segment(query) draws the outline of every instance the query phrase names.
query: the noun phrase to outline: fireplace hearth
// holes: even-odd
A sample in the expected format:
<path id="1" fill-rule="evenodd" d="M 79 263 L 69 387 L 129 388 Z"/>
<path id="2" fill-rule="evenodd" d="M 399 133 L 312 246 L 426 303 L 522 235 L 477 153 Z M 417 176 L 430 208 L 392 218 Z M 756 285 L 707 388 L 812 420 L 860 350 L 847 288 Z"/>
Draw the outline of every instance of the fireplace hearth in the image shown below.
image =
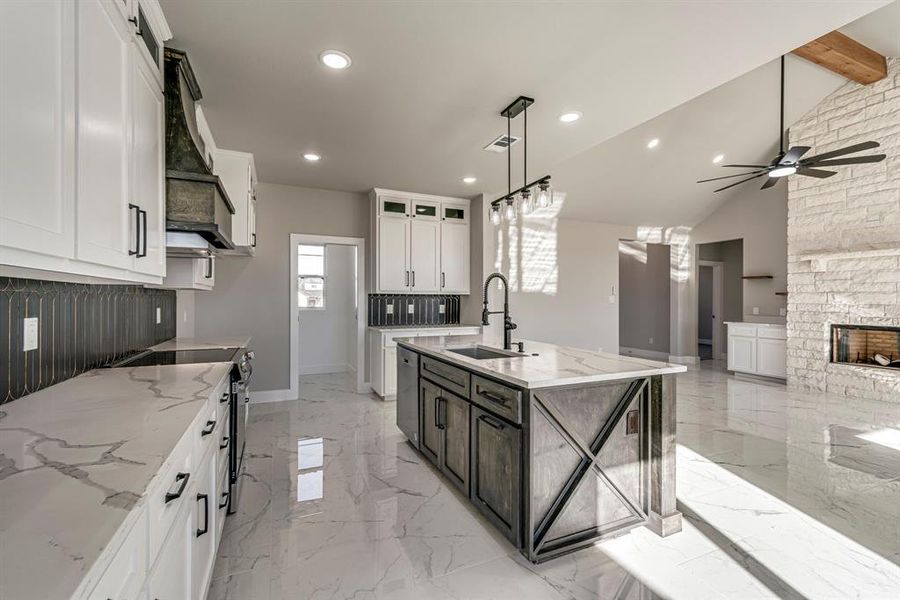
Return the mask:
<path id="1" fill-rule="evenodd" d="M 832 324 L 831 329 L 831 362 L 841 364 L 900 370 L 900 327 L 893 327 Z"/>

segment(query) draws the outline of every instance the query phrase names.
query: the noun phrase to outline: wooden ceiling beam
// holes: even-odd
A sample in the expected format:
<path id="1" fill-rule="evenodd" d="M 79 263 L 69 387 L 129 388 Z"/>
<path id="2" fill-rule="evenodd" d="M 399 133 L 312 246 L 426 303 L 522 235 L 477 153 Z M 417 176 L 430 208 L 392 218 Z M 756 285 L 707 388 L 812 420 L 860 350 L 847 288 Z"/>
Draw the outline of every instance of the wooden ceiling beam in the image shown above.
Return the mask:
<path id="1" fill-rule="evenodd" d="M 881 80 L 887 76 L 887 66 L 885 57 L 880 54 L 838 31 L 833 31 L 794 50 L 794 54 L 826 68 L 849 79 L 865 85 Z"/>

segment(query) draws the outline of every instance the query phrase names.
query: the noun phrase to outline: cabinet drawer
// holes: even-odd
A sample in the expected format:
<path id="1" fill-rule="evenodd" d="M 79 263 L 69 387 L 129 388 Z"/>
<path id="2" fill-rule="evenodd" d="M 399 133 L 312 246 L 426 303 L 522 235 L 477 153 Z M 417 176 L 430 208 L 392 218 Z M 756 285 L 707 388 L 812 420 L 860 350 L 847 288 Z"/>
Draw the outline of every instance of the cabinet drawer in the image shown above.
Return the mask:
<path id="1" fill-rule="evenodd" d="M 453 392 L 454 392 L 465 398 L 469 398 L 470 380 L 469 373 L 463 370 L 429 357 L 422 356 L 420 362 L 420 374 L 425 377 Z"/>
<path id="2" fill-rule="evenodd" d="M 757 328 L 755 325 L 737 324 L 728 324 L 728 335 L 732 335 L 748 337 L 757 337 Z"/>
<path id="3" fill-rule="evenodd" d="M 200 414 L 198 419 L 190 430 L 190 434 L 193 439 L 193 452 L 196 460 L 201 460 L 212 447 L 214 442 L 218 443 L 218 438 L 216 432 L 220 423 L 217 419 L 218 409 L 218 399 L 213 396 L 205 408 Z"/>
<path id="4" fill-rule="evenodd" d="M 224 384 L 219 387 L 212 397 L 217 406 L 216 418 L 217 422 L 224 422 L 229 414 L 230 388 L 230 377 L 226 377 Z"/>
<path id="5" fill-rule="evenodd" d="M 118 600 L 138 600 L 147 572 L 147 517 L 146 510 L 142 507 L 136 509 L 140 514 L 126 538 L 116 553 L 97 585 L 87 598 L 91 600 L 107 600 L 111 598 Z"/>
<path id="6" fill-rule="evenodd" d="M 148 492 L 147 504 L 149 527 L 149 544 L 148 548 L 150 563 L 154 561 L 182 506 L 190 501 L 188 490 L 193 467 L 193 437 L 195 432 L 193 424 L 173 451 L 168 462 L 161 470 L 157 479 L 151 486 Z"/>
<path id="7" fill-rule="evenodd" d="M 761 338 L 767 339 L 786 340 L 786 328 L 776 327 L 758 327 L 758 337 Z"/>
<path id="8" fill-rule="evenodd" d="M 520 391 L 478 376 L 473 376 L 472 387 L 470 398 L 472 402 L 489 411 L 517 424 L 521 422 L 521 395 Z"/>

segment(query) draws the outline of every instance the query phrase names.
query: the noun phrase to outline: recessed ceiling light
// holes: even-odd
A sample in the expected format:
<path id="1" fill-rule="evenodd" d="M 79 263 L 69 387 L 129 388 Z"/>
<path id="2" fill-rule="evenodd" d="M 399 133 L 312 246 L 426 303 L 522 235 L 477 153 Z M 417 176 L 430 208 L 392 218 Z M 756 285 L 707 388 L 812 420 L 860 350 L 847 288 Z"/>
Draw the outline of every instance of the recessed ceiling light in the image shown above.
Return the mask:
<path id="1" fill-rule="evenodd" d="M 471 176 L 466 176 L 468 177 L 463 177 L 462 181 L 467 184 L 472 184 L 476 182 L 478 178 Z"/>
<path id="2" fill-rule="evenodd" d="M 347 54 L 336 50 L 326 50 L 319 55 L 320 61 L 327 67 L 338 70 L 345 69 L 351 65 L 351 59 Z"/>
<path id="3" fill-rule="evenodd" d="M 657 138 L 653 138 L 655 139 L 651 139 L 647 144 L 647 149 L 652 149 L 658 146 L 660 140 Z"/>
<path id="4" fill-rule="evenodd" d="M 564 123 L 569 123 L 574 122 L 578 120 L 583 116 L 581 112 L 577 111 L 572 111 L 561 114 L 559 117 L 559 120 Z"/>
<path id="5" fill-rule="evenodd" d="M 712 160 L 713 164 L 718 164 L 724 160 L 724 154 L 717 154 Z"/>
<path id="6" fill-rule="evenodd" d="M 304 159 L 310 162 L 316 162 L 320 160 L 321 156 L 317 154 L 313 153 L 305 153 L 303 156 Z"/>

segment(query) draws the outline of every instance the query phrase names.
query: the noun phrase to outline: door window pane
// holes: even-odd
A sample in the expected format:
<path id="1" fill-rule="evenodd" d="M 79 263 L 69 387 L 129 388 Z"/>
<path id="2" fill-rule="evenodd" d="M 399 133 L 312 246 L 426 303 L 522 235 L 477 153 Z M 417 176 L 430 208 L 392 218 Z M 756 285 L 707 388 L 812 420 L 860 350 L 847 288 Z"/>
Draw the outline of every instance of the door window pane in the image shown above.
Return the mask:
<path id="1" fill-rule="evenodd" d="M 318 309 L 325 309 L 325 245 L 298 245 L 298 304 L 299 308 Z"/>

